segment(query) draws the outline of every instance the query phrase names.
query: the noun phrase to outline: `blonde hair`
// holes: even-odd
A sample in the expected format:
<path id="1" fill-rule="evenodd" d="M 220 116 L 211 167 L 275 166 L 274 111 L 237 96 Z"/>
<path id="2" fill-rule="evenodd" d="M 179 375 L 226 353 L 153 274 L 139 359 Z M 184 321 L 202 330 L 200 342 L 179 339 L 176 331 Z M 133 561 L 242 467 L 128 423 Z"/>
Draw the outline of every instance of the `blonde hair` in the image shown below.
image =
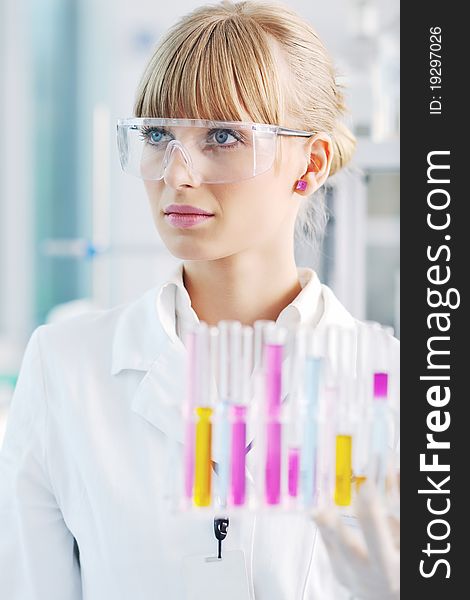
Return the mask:
<path id="1" fill-rule="evenodd" d="M 335 72 L 328 53 L 311 25 L 292 10 L 281 3 L 250 0 L 235 2 L 225 0 L 217 4 L 200 6 L 180 19 L 162 38 L 149 62 L 138 87 L 134 110 L 136 117 L 179 117 L 229 121 L 244 121 L 243 115 L 248 114 L 254 122 L 269 123 L 316 132 L 327 132 L 332 138 L 334 153 L 330 175 L 335 173 L 350 161 L 355 147 L 355 138 L 341 120 L 345 110 L 343 94 L 335 79 Z M 287 82 L 279 67 L 279 61 L 283 61 L 290 78 Z M 317 218 L 317 225 L 325 219 Z"/>

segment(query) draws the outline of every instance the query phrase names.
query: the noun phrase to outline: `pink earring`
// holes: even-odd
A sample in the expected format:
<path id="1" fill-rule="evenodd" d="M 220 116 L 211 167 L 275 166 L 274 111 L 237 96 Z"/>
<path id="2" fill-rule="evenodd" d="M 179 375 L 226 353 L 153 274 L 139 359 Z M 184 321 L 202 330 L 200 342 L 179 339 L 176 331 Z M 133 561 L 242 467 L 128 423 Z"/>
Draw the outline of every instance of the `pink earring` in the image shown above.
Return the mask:
<path id="1" fill-rule="evenodd" d="M 307 182 L 303 180 L 298 180 L 297 183 L 295 190 L 305 191 L 307 187 Z"/>

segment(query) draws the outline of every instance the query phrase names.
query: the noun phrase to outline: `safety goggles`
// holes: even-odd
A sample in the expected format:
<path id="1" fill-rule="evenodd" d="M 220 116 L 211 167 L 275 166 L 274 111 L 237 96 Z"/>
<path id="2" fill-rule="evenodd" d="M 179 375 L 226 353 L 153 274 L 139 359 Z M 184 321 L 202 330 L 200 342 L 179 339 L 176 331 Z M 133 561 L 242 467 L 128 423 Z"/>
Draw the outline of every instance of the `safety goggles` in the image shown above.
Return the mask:
<path id="1" fill-rule="evenodd" d="M 145 180 L 160 180 L 164 178 L 166 171 L 175 160 L 183 161 L 191 176 L 200 183 L 231 183 L 249 179 L 266 172 L 273 166 L 277 145 L 277 136 L 285 136 L 309 138 L 317 133 L 285 128 L 281 126 L 238 121 L 233 122 L 191 119 L 144 118 L 120 119 L 117 125 L 117 137 L 121 166 L 124 171 Z"/>

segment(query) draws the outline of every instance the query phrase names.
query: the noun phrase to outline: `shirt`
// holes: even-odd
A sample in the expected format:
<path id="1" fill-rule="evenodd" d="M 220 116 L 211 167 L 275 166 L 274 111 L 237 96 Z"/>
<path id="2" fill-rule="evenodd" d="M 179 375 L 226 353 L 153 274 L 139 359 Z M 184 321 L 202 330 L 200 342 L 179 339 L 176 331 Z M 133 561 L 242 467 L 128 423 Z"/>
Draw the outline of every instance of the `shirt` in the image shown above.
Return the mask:
<path id="1" fill-rule="evenodd" d="M 169 337 L 174 341 L 178 338 L 184 343 L 187 332 L 191 330 L 193 326 L 199 323 L 199 319 L 191 305 L 191 299 L 184 285 L 183 278 L 183 263 L 180 263 L 162 287 L 157 298 L 157 310 L 164 329 Z M 293 301 L 283 309 L 276 320 L 276 325 L 290 327 L 300 324 L 317 325 L 324 311 L 324 306 L 321 283 L 315 271 L 306 267 L 297 267 L 299 282 L 302 289 Z"/>

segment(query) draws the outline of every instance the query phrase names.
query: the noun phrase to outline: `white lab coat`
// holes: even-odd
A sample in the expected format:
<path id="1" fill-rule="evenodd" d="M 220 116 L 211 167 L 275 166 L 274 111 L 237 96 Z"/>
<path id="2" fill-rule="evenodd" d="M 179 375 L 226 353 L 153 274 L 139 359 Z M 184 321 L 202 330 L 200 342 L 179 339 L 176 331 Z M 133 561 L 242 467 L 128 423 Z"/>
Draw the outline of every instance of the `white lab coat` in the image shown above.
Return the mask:
<path id="1" fill-rule="evenodd" d="M 189 514 L 169 512 L 165 496 L 168 473 L 168 439 L 182 440 L 182 429 L 178 406 L 184 394 L 184 345 L 171 341 L 161 326 L 156 309 L 157 287 L 129 305 L 81 316 L 58 324 L 41 326 L 34 332 L 26 352 L 9 417 L 0 463 L 0 598 L 9 600 L 184 600 L 181 558 L 195 554 L 213 555 L 216 549 L 211 516 L 196 519 Z M 242 548 L 245 552 L 249 578 L 257 600 L 342 600 L 350 596 L 334 579 L 324 546 L 313 522 L 301 516 L 246 516 L 232 517 L 224 550 Z M 325 285 L 321 286 L 325 311 L 317 327 L 335 323 L 353 327 L 359 326 Z"/>

